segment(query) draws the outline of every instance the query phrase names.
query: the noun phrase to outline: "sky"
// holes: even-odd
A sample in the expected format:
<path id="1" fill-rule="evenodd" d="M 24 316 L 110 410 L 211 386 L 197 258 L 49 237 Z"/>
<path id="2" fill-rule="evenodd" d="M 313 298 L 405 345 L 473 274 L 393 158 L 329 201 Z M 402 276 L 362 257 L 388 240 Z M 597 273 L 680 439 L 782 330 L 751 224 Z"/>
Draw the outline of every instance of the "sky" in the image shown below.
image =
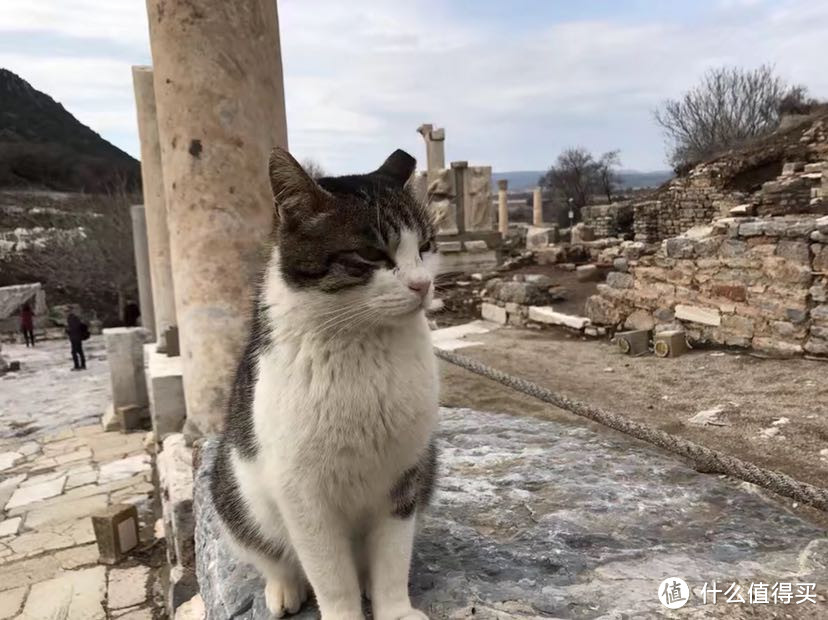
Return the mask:
<path id="1" fill-rule="evenodd" d="M 787 82 L 806 84 L 812 96 L 828 99 L 828 72 L 825 58 L 828 35 L 828 2 L 821 0 L 520 0 L 278 0 L 290 150 L 298 159 L 313 158 L 331 175 L 373 170 L 394 148 L 404 148 L 424 164 L 425 146 L 415 128 L 427 122 L 446 129 L 446 161 L 466 160 L 475 165 L 492 165 L 495 171 L 547 169 L 562 149 L 581 145 L 596 153 L 619 149 L 623 168 L 641 170 L 667 169 L 665 141 L 653 118 L 653 110 L 666 99 L 680 96 L 712 66 L 735 65 L 752 68 L 769 62 Z M 1 0 L 0 5 L 0 63 L 64 105 L 75 117 L 136 158 L 139 154 L 130 66 L 151 64 L 144 0 Z"/>

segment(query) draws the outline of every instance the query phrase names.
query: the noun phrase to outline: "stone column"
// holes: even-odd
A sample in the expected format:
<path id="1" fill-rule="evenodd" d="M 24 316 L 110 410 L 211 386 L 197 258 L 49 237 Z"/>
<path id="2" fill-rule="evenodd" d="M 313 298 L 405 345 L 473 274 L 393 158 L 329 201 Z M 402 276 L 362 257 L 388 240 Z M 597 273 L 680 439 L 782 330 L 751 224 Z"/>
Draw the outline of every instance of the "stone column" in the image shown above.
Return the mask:
<path id="1" fill-rule="evenodd" d="M 423 136 L 426 146 L 426 155 L 427 165 L 426 169 L 430 173 L 435 170 L 439 170 L 445 168 L 445 153 L 444 149 L 445 133 L 444 128 L 434 129 L 432 124 L 422 124 L 417 131 Z"/>
<path id="2" fill-rule="evenodd" d="M 273 226 L 273 203 L 268 176 L 268 157 L 273 146 L 287 147 L 287 136 L 277 11 L 275 0 L 247 0 L 239 3 L 222 0 L 147 0 L 157 113 L 175 290 L 176 315 L 179 329 L 187 415 L 186 430 L 192 435 L 220 432 L 233 374 L 245 340 L 254 280 L 265 261 L 263 246 Z"/>
<path id="3" fill-rule="evenodd" d="M 141 148 L 141 165 L 149 260 L 155 320 L 154 331 L 161 351 L 166 349 L 164 338 L 166 330 L 176 324 L 174 292 L 170 254 L 170 248 L 157 122 L 152 67 L 133 66 L 132 71 L 137 114 L 137 122 Z"/>
<path id="4" fill-rule="evenodd" d="M 504 237 L 508 234 L 508 203 L 507 192 L 508 182 L 506 179 L 498 180 L 498 222 L 499 230 Z"/>
<path id="5" fill-rule="evenodd" d="M 536 187 L 533 191 L 533 226 L 543 226 L 543 215 L 542 192 L 541 187 Z"/>
<path id="6" fill-rule="evenodd" d="M 143 205 L 132 205 L 131 210 L 134 253 L 135 259 L 135 265 L 138 287 L 141 318 L 141 325 L 149 332 L 151 341 L 155 339 L 155 326 L 154 309 L 149 262 L 149 256 L 145 210 Z"/>

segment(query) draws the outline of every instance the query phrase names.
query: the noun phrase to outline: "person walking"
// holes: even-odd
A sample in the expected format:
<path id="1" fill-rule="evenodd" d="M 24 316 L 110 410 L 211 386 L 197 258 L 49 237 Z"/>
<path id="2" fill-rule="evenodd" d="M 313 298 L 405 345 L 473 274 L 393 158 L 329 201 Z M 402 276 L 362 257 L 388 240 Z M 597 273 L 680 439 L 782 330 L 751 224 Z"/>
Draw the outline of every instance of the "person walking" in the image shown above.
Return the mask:
<path id="1" fill-rule="evenodd" d="M 34 316 L 33 312 L 29 303 L 25 303 L 22 307 L 20 313 L 20 327 L 24 337 L 25 343 L 27 347 L 35 347 L 35 339 L 33 330 L 34 324 L 33 320 Z"/>
<path id="2" fill-rule="evenodd" d="M 83 347 L 83 341 L 89 337 L 89 329 L 71 309 L 67 316 L 67 323 L 66 332 L 69 338 L 71 346 L 71 352 L 74 364 L 73 370 L 86 370 L 86 362 Z"/>

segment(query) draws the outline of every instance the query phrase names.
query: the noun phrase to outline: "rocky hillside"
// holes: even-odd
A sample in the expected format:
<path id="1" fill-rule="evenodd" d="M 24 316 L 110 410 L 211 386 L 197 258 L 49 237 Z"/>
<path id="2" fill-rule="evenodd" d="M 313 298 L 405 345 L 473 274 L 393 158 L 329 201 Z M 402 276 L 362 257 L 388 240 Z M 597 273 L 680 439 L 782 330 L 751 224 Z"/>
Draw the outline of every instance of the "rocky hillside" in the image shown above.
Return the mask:
<path id="1" fill-rule="evenodd" d="M 47 95 L 33 88 L 29 83 L 10 71 L 0 68 L 0 188 L 25 188 L 91 192 L 107 192 L 115 190 L 135 191 L 140 185 L 140 166 L 138 161 L 108 142 L 88 127 L 81 123 L 59 103 Z"/>

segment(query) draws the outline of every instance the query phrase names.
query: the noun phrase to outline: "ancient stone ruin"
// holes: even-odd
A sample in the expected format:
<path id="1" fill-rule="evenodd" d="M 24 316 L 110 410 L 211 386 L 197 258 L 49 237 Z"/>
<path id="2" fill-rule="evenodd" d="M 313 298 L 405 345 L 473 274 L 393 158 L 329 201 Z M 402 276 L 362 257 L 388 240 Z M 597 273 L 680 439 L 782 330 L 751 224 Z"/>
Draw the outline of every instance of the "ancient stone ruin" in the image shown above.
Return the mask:
<path id="1" fill-rule="evenodd" d="M 599 260 L 617 267 L 598 288 L 600 293 L 587 301 L 586 314 L 595 325 L 661 330 L 684 328 L 691 341 L 750 348 L 757 352 L 777 356 L 828 355 L 826 288 L 828 269 L 828 209 L 825 197 L 828 113 L 824 110 L 759 142 L 695 167 L 687 176 L 675 179 L 655 199 L 634 205 L 633 227 L 636 241 L 652 245 L 653 250 L 627 260 L 623 243 L 604 250 Z"/>
<path id="2" fill-rule="evenodd" d="M 495 231 L 491 195 L 492 170 L 490 166 L 469 166 L 467 161 L 454 161 L 446 169 L 444 151 L 445 129 L 434 129 L 432 124 L 423 124 L 417 130 L 425 139 L 427 170 L 417 174 L 412 181 L 412 189 L 421 201 L 427 202 L 434 213 L 438 231 L 437 248 L 442 256 L 440 267 L 443 272 L 470 271 L 491 268 L 497 265 L 501 236 Z"/>

